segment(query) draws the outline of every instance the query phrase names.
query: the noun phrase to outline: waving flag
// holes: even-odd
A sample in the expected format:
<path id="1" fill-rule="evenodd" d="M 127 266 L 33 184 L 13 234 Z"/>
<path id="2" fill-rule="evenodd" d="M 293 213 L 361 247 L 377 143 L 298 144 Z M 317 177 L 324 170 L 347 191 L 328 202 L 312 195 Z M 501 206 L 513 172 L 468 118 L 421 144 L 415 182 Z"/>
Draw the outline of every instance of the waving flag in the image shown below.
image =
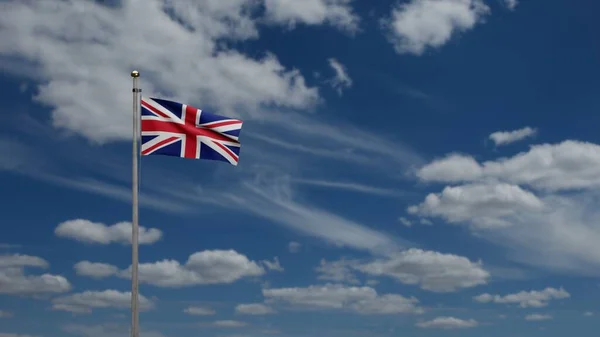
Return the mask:
<path id="1" fill-rule="evenodd" d="M 240 144 L 238 139 L 243 121 L 209 113 L 188 105 L 162 99 L 142 97 L 141 102 L 141 134 L 142 138 L 141 155 L 162 155 L 186 158 L 216 160 L 228 162 L 233 165 L 237 165 L 239 160 Z"/>

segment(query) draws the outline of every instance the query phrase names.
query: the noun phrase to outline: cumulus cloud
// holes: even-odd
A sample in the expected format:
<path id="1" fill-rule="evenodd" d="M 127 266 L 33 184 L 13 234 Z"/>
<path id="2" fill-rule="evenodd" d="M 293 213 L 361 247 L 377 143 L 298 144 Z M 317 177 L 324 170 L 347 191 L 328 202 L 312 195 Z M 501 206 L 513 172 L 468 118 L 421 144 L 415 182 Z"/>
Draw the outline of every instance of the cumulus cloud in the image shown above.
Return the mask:
<path id="1" fill-rule="evenodd" d="M 104 278 L 115 275 L 119 272 L 118 268 L 112 265 L 103 263 L 94 263 L 87 261 L 82 261 L 75 264 L 74 268 L 77 274 L 80 275 L 99 279 Z"/>
<path id="2" fill-rule="evenodd" d="M 490 138 L 494 142 L 496 146 L 500 146 L 510 144 L 524 139 L 530 137 L 534 136 L 537 132 L 536 128 L 527 127 L 512 131 L 498 131 L 493 133 L 489 135 L 489 140 Z"/>
<path id="3" fill-rule="evenodd" d="M 472 262 L 468 258 L 456 255 L 412 248 L 401 252 L 392 254 L 385 257 L 368 260 L 349 260 L 343 259 L 336 261 L 330 261 L 322 260 L 316 270 L 320 280 L 332 281 L 337 283 L 356 284 L 360 283 L 356 273 L 360 272 L 368 276 L 382 276 L 389 277 L 404 284 L 416 285 L 425 290 L 436 292 L 452 292 L 460 289 L 473 287 L 487 283 L 490 277 L 490 273 L 484 269 L 481 262 Z"/>
<path id="4" fill-rule="evenodd" d="M 380 259 L 355 266 L 356 269 L 373 276 L 388 276 L 402 283 L 418 285 L 423 289 L 435 292 L 450 292 L 479 285 L 486 284 L 490 276 L 489 272 L 483 269 L 481 262 L 475 263 L 464 257 L 456 255 L 418 249 L 410 249 L 386 259 Z"/>
<path id="5" fill-rule="evenodd" d="M 77 313 L 88 313 L 97 308 L 107 308 L 126 309 L 130 308 L 131 302 L 131 292 L 122 292 L 115 290 L 105 290 L 103 291 L 86 291 L 65 296 L 54 298 L 52 301 L 54 310 L 67 311 Z M 143 311 L 151 309 L 155 306 L 154 303 L 139 293 L 139 309 Z"/>
<path id="6" fill-rule="evenodd" d="M 436 160 L 420 169 L 417 175 L 421 180 L 447 183 L 468 182 L 464 185 L 446 187 L 441 193 L 429 195 L 422 204 L 410 207 L 408 211 L 425 216 L 436 216 L 449 222 L 467 224 L 479 236 L 510 249 L 508 256 L 515 261 L 556 272 L 593 276 L 599 275 L 600 259 L 600 248 L 596 243 L 600 238 L 600 213 L 598 209 L 600 197 L 596 190 L 600 183 L 600 145 L 572 140 L 567 140 L 559 143 L 535 145 L 528 150 L 511 157 L 479 163 L 469 156 L 450 155 L 443 159 Z"/>
<path id="7" fill-rule="evenodd" d="M 335 74 L 333 78 L 329 82 L 331 85 L 338 93 L 341 96 L 343 92 L 343 89 L 348 88 L 352 86 L 352 80 L 349 76 L 347 72 L 346 67 L 339 62 L 339 61 L 334 58 L 330 58 L 328 61 L 331 68 L 334 70 Z"/>
<path id="8" fill-rule="evenodd" d="M 15 254 L 10 255 L 0 255 L 0 294 L 23 295 L 34 295 L 55 294 L 69 291 L 72 287 L 69 281 L 63 276 L 46 273 L 39 275 L 31 275 L 25 272 L 25 267 L 31 267 L 45 269 L 49 268 L 49 263 L 44 259 L 34 256 Z"/>
<path id="9" fill-rule="evenodd" d="M 465 320 L 453 317 L 437 317 L 432 320 L 420 322 L 416 324 L 418 327 L 423 328 L 448 329 L 456 329 L 473 328 L 479 325 L 477 321 L 473 319 Z"/>
<path id="10" fill-rule="evenodd" d="M 235 312 L 240 314 L 253 315 L 265 315 L 275 313 L 275 311 L 270 307 L 264 304 L 260 303 L 254 303 L 250 304 L 240 304 L 235 307 Z"/>
<path id="11" fill-rule="evenodd" d="M 109 226 L 104 224 L 82 219 L 75 219 L 60 223 L 55 230 L 55 234 L 60 237 L 68 238 L 87 243 L 101 244 L 105 245 L 113 243 L 126 244 L 131 244 L 132 226 L 131 222 L 122 222 Z M 159 229 L 153 228 L 148 229 L 140 225 L 139 230 L 139 244 L 152 244 L 158 241 L 162 238 L 162 233 Z"/>
<path id="12" fill-rule="evenodd" d="M 360 282 L 356 276 L 352 268 L 353 262 L 344 260 L 344 259 L 336 261 L 329 261 L 329 262 L 324 259 L 322 259 L 319 266 L 315 269 L 318 275 L 316 279 L 330 281 L 338 283 L 359 284 Z"/>
<path id="13" fill-rule="evenodd" d="M 318 100 L 318 89 L 306 87 L 304 79 L 298 71 L 285 69 L 273 54 L 267 53 L 256 60 L 234 50 L 223 47 L 222 40 L 245 40 L 258 37 L 257 23 L 253 14 L 263 1 L 194 1 L 132 0 L 113 7 L 89 0 L 18 1 L 14 0 L 4 4 L 0 19 L 4 28 L 0 33 L 0 57 L 9 60 L 17 59 L 21 61 L 14 71 L 20 74 L 33 70 L 39 83 L 36 101 L 51 106 L 53 124 L 84 136 L 96 142 L 130 139 L 131 118 L 121 112 L 123 106 L 130 106 L 130 81 L 128 74 L 134 67 L 141 70 L 144 91 L 170 97 L 173 93 L 190 104 L 208 102 L 227 115 L 250 117 L 261 111 L 257 106 L 270 105 L 302 109 L 313 106 Z M 292 6 L 280 6 L 281 1 L 266 1 L 268 17 L 277 22 L 306 22 L 314 24 L 329 22 L 338 26 L 351 27 L 353 20 L 348 11 L 347 1 L 311 1 L 313 6 L 294 5 L 298 1 L 286 1 Z"/>
<path id="14" fill-rule="evenodd" d="M 440 217 L 451 223 L 468 223 L 477 228 L 483 229 L 488 228 L 507 227 L 513 224 L 512 219 L 524 212 L 540 212 L 544 210 L 544 203 L 531 192 L 524 190 L 519 186 L 502 183 L 485 183 L 481 184 L 471 184 L 459 186 L 447 187 L 439 194 L 431 193 L 425 198 L 424 202 L 416 206 L 409 207 L 408 212 L 426 217 Z"/>
<path id="15" fill-rule="evenodd" d="M 140 281 L 157 286 L 168 287 L 176 287 L 208 284 L 231 283 L 245 277 L 260 276 L 266 272 L 257 262 L 249 260 L 246 256 L 239 253 L 233 250 L 208 250 L 192 254 L 183 266 L 176 260 L 165 260 L 152 263 L 143 263 L 139 265 L 139 273 Z M 130 276 L 129 270 L 125 275 Z"/>
<path id="16" fill-rule="evenodd" d="M 552 318 L 552 316 L 551 315 L 543 314 L 532 314 L 525 316 L 525 320 L 530 321 L 538 321 L 551 320 Z"/>
<path id="17" fill-rule="evenodd" d="M 561 287 L 558 289 L 549 287 L 540 291 L 523 291 L 516 293 L 503 296 L 487 294 L 487 293 L 474 297 L 474 300 L 481 303 L 515 304 L 519 304 L 520 307 L 525 308 L 531 307 L 536 308 L 547 306 L 549 301 L 557 299 L 563 299 L 570 298 L 570 294 Z"/>
<path id="18" fill-rule="evenodd" d="M 49 267 L 49 263 L 45 260 L 39 257 L 20 254 L 13 254 L 11 255 L 0 255 L 0 268 L 8 268 L 15 267 L 19 268 L 24 267 L 31 267 L 44 268 L 44 269 Z"/>
<path id="19" fill-rule="evenodd" d="M 520 153 L 512 157 L 489 161 L 480 164 L 470 156 L 452 154 L 442 159 L 436 160 L 420 168 L 416 175 L 423 181 L 452 183 L 491 179 L 501 180 L 509 183 L 527 185 L 539 190 L 550 191 L 593 189 L 600 186 L 600 146 L 592 143 L 572 140 L 566 140 L 561 143 L 534 145 L 526 152 Z"/>
<path id="20" fill-rule="evenodd" d="M 442 159 L 437 159 L 422 167 L 417 172 L 417 177 L 423 181 L 444 182 L 450 183 L 477 180 L 482 176 L 482 168 L 478 162 L 473 158 L 471 156 L 459 154 L 451 154 Z"/>
<path id="21" fill-rule="evenodd" d="M 298 24 L 314 25 L 329 24 L 349 33 L 357 32 L 360 19 L 353 11 L 351 4 L 352 0 L 306 0 L 302 1 L 290 0 L 264 0 L 266 12 L 266 18 L 269 22 L 286 25 L 292 27 Z"/>
<path id="22" fill-rule="evenodd" d="M 392 294 L 379 295 L 376 290 L 370 287 L 350 287 L 338 284 L 328 284 L 324 285 L 314 285 L 303 288 L 279 288 L 263 289 L 263 295 L 266 299 L 267 303 L 276 304 L 285 304 L 300 308 L 323 310 L 335 310 L 348 311 L 360 314 L 371 315 L 409 313 L 422 313 L 423 309 L 417 306 L 418 301 L 415 297 L 407 298 L 400 295 Z"/>
<path id="23" fill-rule="evenodd" d="M 216 312 L 213 308 L 205 307 L 191 306 L 185 309 L 184 308 L 184 313 L 188 314 L 189 315 L 204 316 L 208 316 L 216 314 Z"/>
<path id="24" fill-rule="evenodd" d="M 249 260 L 246 256 L 233 250 L 207 250 L 191 254 L 184 265 L 175 260 L 167 259 L 151 263 L 140 263 L 138 267 L 139 282 L 161 287 L 182 287 L 198 285 L 231 283 L 243 278 L 263 275 L 266 271 L 258 262 Z M 103 264 L 102 271 L 85 271 L 97 278 L 115 275 L 124 278 L 131 278 L 131 266 L 123 271 L 114 266 Z M 76 265 L 81 269 L 95 264 L 84 261 Z"/>
<path id="25" fill-rule="evenodd" d="M 409 53 L 421 56 L 428 48 L 438 48 L 444 45 L 456 34 L 470 30 L 490 13 L 489 7 L 481 0 L 411 0 L 411 1 L 399 4 L 393 10 L 390 17 L 384 21 L 388 36 L 398 53 Z"/>

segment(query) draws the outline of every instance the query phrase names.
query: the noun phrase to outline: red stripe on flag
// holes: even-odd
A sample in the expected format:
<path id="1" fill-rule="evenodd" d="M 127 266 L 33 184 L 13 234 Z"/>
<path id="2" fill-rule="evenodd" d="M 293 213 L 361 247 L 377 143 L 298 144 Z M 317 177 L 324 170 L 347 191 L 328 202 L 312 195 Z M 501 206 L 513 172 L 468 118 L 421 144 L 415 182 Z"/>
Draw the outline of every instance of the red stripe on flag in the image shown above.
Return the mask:
<path id="1" fill-rule="evenodd" d="M 243 122 L 236 120 L 234 121 L 226 121 L 220 122 L 208 123 L 204 124 L 205 127 L 210 128 L 214 128 L 231 125 L 237 124 L 241 124 Z"/>
<path id="2" fill-rule="evenodd" d="M 148 103 L 146 101 L 142 100 L 142 106 L 150 110 L 156 114 L 162 117 L 171 119 L 170 118 L 170 117 L 159 110 L 155 108 Z"/>
<path id="3" fill-rule="evenodd" d="M 226 152 L 233 158 L 236 163 L 238 162 L 238 156 L 225 146 L 217 142 L 212 142 L 215 144 Z"/>
<path id="4" fill-rule="evenodd" d="M 157 143 L 154 145 L 143 151 L 142 150 L 142 155 L 146 155 L 149 153 L 150 153 L 157 148 L 158 148 L 166 144 L 175 140 L 180 139 L 177 137 L 171 137 Z"/>

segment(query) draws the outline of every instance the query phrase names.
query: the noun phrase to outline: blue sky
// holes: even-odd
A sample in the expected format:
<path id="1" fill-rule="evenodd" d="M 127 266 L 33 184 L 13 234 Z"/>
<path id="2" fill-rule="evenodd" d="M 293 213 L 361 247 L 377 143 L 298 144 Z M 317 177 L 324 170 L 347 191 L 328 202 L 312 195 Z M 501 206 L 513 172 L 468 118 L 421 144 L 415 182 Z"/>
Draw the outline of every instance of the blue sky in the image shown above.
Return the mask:
<path id="1" fill-rule="evenodd" d="M 5 103 L 0 118 L 0 194 L 2 201 L 0 240 L 0 337 L 128 336 L 130 283 L 131 157 L 131 70 L 138 69 L 144 95 L 170 99 L 243 120 L 239 166 L 161 156 L 144 157 L 141 162 L 140 249 L 141 335 L 146 337 L 205 336 L 537 336 L 592 335 L 598 328 L 600 278 L 600 152 L 598 128 L 600 53 L 594 34 L 600 27 L 594 16 L 600 7 L 594 1 L 440 0 L 376 1 L 350 0 L 254 0 L 206 1 L 120 0 L 10 1 L 3 1 L 0 13 L 0 98 Z"/>

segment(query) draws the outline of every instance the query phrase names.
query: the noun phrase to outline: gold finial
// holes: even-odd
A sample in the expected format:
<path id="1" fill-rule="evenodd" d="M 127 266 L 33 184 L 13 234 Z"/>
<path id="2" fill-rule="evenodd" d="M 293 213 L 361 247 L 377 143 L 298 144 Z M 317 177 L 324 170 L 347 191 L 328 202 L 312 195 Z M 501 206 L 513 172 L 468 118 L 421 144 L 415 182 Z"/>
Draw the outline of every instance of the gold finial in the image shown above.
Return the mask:
<path id="1" fill-rule="evenodd" d="M 135 70 L 131 72 L 131 77 L 136 78 L 140 76 L 140 73 L 136 70 Z"/>

